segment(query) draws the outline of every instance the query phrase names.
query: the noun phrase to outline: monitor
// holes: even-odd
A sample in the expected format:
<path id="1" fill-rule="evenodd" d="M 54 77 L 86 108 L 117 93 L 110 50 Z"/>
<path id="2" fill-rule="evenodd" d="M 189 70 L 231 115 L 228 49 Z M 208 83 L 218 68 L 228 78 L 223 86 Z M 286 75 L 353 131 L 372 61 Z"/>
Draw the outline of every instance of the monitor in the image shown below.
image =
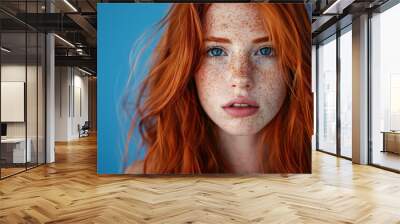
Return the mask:
<path id="1" fill-rule="evenodd" d="M 1 123 L 1 136 L 7 136 L 7 124 L 5 123 Z"/>

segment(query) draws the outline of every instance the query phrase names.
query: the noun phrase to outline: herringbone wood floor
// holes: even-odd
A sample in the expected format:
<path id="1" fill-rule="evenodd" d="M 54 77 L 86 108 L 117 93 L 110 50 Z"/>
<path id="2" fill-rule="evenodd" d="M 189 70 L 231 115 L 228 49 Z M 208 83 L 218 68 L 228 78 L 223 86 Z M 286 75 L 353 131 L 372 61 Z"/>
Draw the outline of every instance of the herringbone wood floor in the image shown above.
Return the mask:
<path id="1" fill-rule="evenodd" d="M 313 153 L 313 175 L 292 175 L 285 177 L 278 175 L 267 175 L 247 177 L 174 177 L 152 178 L 125 176 L 97 176 L 96 171 L 96 138 L 90 137 L 79 141 L 56 145 L 56 163 L 40 167 L 4 180 L 0 181 L 0 223 L 178 223 L 387 223 L 400 223 L 400 175 L 368 166 L 353 165 L 351 162 L 318 152 Z"/>

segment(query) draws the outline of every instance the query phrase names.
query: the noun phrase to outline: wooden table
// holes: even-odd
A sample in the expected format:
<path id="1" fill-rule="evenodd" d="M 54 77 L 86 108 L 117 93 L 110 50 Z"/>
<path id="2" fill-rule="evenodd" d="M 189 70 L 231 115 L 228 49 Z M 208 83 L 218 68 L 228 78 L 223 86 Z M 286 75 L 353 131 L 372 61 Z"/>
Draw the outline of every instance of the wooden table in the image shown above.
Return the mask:
<path id="1" fill-rule="evenodd" d="M 400 154 L 400 131 L 383 131 L 380 133 L 383 133 L 383 148 L 382 152 L 390 152 Z"/>
<path id="2" fill-rule="evenodd" d="M 7 163 L 16 163 L 14 164 L 29 162 L 31 161 L 31 145 L 32 143 L 30 138 L 24 139 L 26 138 L 4 138 L 6 139 L 1 139 L 2 149 L 2 159 Z M 27 147 L 24 146 L 27 145 Z"/>

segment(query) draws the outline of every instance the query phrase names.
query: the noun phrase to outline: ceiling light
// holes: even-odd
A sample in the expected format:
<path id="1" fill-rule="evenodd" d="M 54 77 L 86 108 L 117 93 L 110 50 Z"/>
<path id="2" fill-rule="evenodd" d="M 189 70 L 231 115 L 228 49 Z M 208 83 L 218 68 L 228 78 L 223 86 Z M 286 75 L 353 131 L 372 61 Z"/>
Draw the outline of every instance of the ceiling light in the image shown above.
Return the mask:
<path id="1" fill-rule="evenodd" d="M 1 47 L 1 51 L 3 51 L 7 53 L 10 53 L 12 51 L 4 47 Z"/>
<path id="2" fill-rule="evenodd" d="M 335 9 L 333 8 L 337 7 L 337 5 L 340 1 L 341 0 L 337 0 L 332 4 L 325 10 L 324 11 L 322 14 L 326 14 L 331 13 L 332 9 Z"/>
<path id="3" fill-rule="evenodd" d="M 78 10 L 69 2 L 67 1 L 69 0 L 63 0 L 65 4 L 67 4 L 74 12 L 78 12 Z"/>
<path id="4" fill-rule="evenodd" d="M 73 48 L 75 48 L 75 45 L 74 45 L 70 42 L 60 36 L 56 34 L 53 35 L 68 45 Z"/>
<path id="5" fill-rule="evenodd" d="M 6 48 L 2 47 L 1 46 L 1 51 L 3 51 L 7 53 L 10 53 L 12 51 Z"/>
<path id="6" fill-rule="evenodd" d="M 344 9 L 346 8 L 354 2 L 356 0 L 337 0 L 327 8 L 322 14 L 342 14 Z"/>
<path id="7" fill-rule="evenodd" d="M 92 76 L 92 73 L 89 72 L 78 67 L 78 71 L 79 70 L 84 73 L 90 76 Z"/>

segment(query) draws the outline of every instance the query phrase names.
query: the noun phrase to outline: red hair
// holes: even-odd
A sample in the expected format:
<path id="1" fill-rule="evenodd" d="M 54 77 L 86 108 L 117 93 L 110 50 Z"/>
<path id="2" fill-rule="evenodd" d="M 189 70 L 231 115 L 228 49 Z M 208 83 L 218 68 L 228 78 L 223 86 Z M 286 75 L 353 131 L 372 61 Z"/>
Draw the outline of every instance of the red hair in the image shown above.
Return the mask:
<path id="1" fill-rule="evenodd" d="M 154 52 L 154 57 L 149 72 L 142 84 L 140 89 L 136 107 L 136 114 L 131 123 L 131 128 L 127 139 L 131 139 L 133 129 L 138 128 L 147 151 L 143 164 L 143 173 L 167 174 L 174 173 L 214 173 L 231 172 L 230 167 L 221 155 L 218 146 L 217 126 L 209 119 L 200 104 L 194 79 L 194 75 L 201 64 L 203 48 L 204 20 L 209 4 L 192 4 L 173 4 L 167 15 L 160 23 L 165 30 Z M 262 16 L 264 26 L 270 35 L 278 60 L 278 64 L 285 74 L 285 79 L 288 89 L 285 101 L 279 112 L 269 124 L 260 131 L 260 159 L 263 165 L 264 172 L 273 173 L 311 173 L 311 165 L 312 104 L 311 81 L 311 24 L 304 4 L 256 4 Z"/>

